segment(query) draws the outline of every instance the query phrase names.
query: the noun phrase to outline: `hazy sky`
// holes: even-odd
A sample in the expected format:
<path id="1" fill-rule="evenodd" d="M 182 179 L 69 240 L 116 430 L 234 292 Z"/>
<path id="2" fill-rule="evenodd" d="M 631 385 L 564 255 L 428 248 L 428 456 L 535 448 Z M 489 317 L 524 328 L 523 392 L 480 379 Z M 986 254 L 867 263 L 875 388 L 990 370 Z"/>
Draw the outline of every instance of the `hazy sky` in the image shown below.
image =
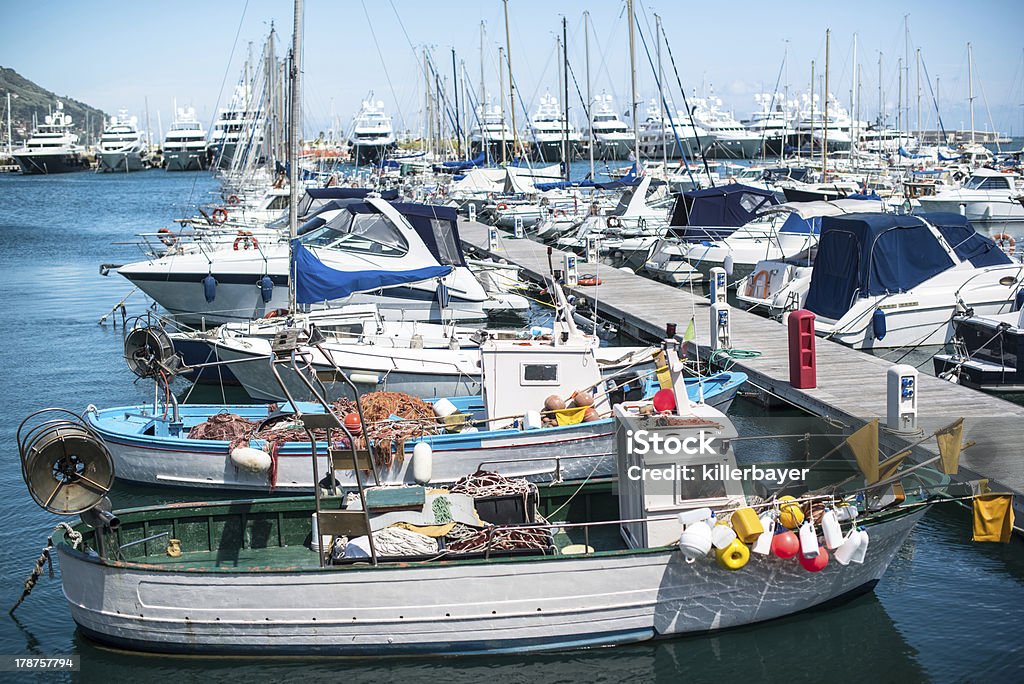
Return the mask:
<path id="1" fill-rule="evenodd" d="M 891 111 L 898 87 L 896 60 L 905 54 L 904 15 L 909 15 L 911 127 L 916 126 L 916 48 L 920 49 L 931 84 L 940 79 L 939 106 L 947 129 L 968 126 L 967 41 L 974 45 L 976 127 L 1024 134 L 1024 3 L 1019 0 L 799 2 L 675 2 L 637 2 L 637 11 L 653 55 L 654 13 L 660 13 L 686 93 L 713 90 L 740 119 L 755 109 L 753 94 L 774 89 L 788 44 L 788 61 L 780 83 L 793 93 L 807 90 L 812 59 L 820 77 L 825 67 L 825 28 L 832 28 L 830 90 L 849 107 L 853 65 L 853 35 L 858 34 L 858 61 L 861 66 L 862 119 L 873 119 L 878 111 L 879 51 L 882 56 L 882 86 Z M 0 2 L 5 35 L 0 43 L 0 62 L 47 88 L 113 112 L 124 106 L 143 119 L 145 97 L 155 133 L 158 110 L 166 129 L 175 97 L 179 106 L 191 103 L 208 124 L 238 79 L 250 40 L 257 57 L 272 20 L 278 31 L 282 56 L 292 36 L 292 3 L 285 0 L 177 0 L 173 2 Z M 441 75 L 451 78 L 453 47 L 478 91 L 480 76 L 480 22 L 485 22 L 484 72 L 488 92 L 498 90 L 497 47 L 506 44 L 501 1 L 451 2 L 440 0 L 308 0 L 305 4 L 304 88 L 307 135 L 329 126 L 333 112 L 343 129 L 371 89 L 402 128 L 419 129 L 423 110 L 422 63 L 414 48 L 430 47 Z M 521 99 L 531 108 L 545 89 L 558 92 L 555 34 L 561 35 L 561 15 L 567 17 L 571 67 L 584 90 L 583 10 L 591 10 L 591 92 L 613 94 L 620 114 L 628 108 L 629 82 L 625 2 L 509 0 L 512 64 Z M 638 37 L 637 63 L 642 100 L 655 95 L 653 72 Z M 923 126 L 936 125 L 930 90 L 923 84 Z M 677 105 L 682 105 L 667 52 L 663 51 L 666 79 Z M 580 102 L 570 87 L 573 118 L 582 121 Z M 522 125 L 521 102 L 516 102 L 517 118 Z"/>

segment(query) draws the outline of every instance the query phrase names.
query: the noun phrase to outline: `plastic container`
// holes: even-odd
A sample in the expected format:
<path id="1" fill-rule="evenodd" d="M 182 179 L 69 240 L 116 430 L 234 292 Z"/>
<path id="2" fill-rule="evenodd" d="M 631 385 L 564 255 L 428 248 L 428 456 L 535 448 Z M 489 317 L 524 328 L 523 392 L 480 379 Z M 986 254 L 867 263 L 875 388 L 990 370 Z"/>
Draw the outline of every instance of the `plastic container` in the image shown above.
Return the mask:
<path id="1" fill-rule="evenodd" d="M 716 524 L 712 529 L 712 545 L 717 549 L 724 549 L 730 545 L 737 537 L 735 532 L 732 527 L 726 524 Z"/>
<path id="2" fill-rule="evenodd" d="M 528 430 L 541 429 L 543 426 L 540 412 L 535 410 L 530 410 L 525 413 L 524 418 L 523 429 Z M 582 418 L 582 412 L 580 417 Z"/>
<path id="3" fill-rule="evenodd" d="M 679 543 L 680 549 L 685 555 L 687 562 L 692 562 L 698 557 L 707 555 L 710 551 L 712 547 L 712 531 L 710 525 L 704 521 L 699 521 L 690 525 L 681 533 Z"/>
<path id="4" fill-rule="evenodd" d="M 859 515 L 859 511 L 856 505 L 850 505 L 837 507 L 835 512 L 838 522 L 845 522 L 853 520 Z"/>
<path id="5" fill-rule="evenodd" d="M 822 515 L 820 524 L 825 545 L 828 549 L 833 550 L 842 545 L 844 541 L 841 529 L 835 513 L 832 508 L 827 508 Z"/>
<path id="6" fill-rule="evenodd" d="M 849 564 L 860 545 L 860 537 L 859 533 L 856 529 L 852 529 L 846 536 L 842 544 L 835 550 L 834 557 L 839 564 L 845 566 Z"/>
<path id="7" fill-rule="evenodd" d="M 442 398 L 433 403 L 433 409 L 436 416 L 443 418 L 456 412 L 457 408 L 451 401 L 446 398 Z"/>
<path id="8" fill-rule="evenodd" d="M 806 558 L 813 558 L 817 556 L 819 552 L 819 545 L 817 539 L 817 534 L 812 521 L 808 519 L 801 526 L 799 530 L 799 536 L 801 555 Z"/>
<path id="9" fill-rule="evenodd" d="M 681 525 L 688 526 L 700 521 L 705 521 L 711 517 L 712 513 L 710 508 L 705 507 L 679 513 L 677 517 Z"/>
<path id="10" fill-rule="evenodd" d="M 762 527 L 764 531 L 758 536 L 751 549 L 752 552 L 761 555 L 767 555 L 771 549 L 772 540 L 774 536 L 776 523 L 770 513 L 763 513 L 759 519 Z"/>
<path id="11" fill-rule="evenodd" d="M 745 544 L 749 544 L 755 541 L 764 532 L 764 528 L 754 509 L 747 507 L 735 510 L 730 521 L 738 539 Z"/>
<path id="12" fill-rule="evenodd" d="M 861 564 L 864 562 L 869 543 L 869 534 L 864 530 L 858 530 L 860 541 L 858 548 L 854 552 L 851 558 L 851 562 Z"/>

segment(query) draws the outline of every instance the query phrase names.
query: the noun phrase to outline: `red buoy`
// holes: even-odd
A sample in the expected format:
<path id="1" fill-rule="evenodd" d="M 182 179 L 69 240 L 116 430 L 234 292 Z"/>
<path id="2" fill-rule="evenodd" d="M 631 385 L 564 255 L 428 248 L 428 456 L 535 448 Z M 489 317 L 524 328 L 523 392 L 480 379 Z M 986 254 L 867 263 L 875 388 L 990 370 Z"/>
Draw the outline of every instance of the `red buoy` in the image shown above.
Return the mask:
<path id="1" fill-rule="evenodd" d="M 825 568 L 829 560 L 828 552 L 824 546 L 819 546 L 818 551 L 818 555 L 813 558 L 804 557 L 801 553 L 799 560 L 802 567 L 809 572 L 815 573 L 820 571 Z"/>
<path id="2" fill-rule="evenodd" d="M 774 536 L 772 541 L 771 550 L 777 557 L 784 559 L 791 558 L 799 553 L 800 547 L 798 536 L 793 532 L 789 530 Z"/>
<path id="3" fill-rule="evenodd" d="M 674 390 L 666 388 L 667 389 L 661 389 L 653 396 L 653 406 L 658 413 L 676 410 L 677 406 Z"/>
<path id="4" fill-rule="evenodd" d="M 361 434 L 362 432 L 362 427 L 359 414 L 355 412 L 352 412 L 345 415 L 344 422 L 345 427 L 354 435 Z"/>

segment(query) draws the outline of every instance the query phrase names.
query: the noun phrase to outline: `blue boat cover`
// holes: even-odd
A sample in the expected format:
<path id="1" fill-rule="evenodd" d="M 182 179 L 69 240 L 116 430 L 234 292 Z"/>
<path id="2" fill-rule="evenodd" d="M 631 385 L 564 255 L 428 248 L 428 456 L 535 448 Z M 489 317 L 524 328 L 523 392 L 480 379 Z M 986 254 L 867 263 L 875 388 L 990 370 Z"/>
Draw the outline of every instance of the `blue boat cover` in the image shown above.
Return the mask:
<path id="1" fill-rule="evenodd" d="M 839 319 L 850 309 L 855 298 L 907 291 L 953 266 L 953 262 L 944 248 L 921 219 L 933 224 L 953 247 L 958 257 L 968 259 L 976 266 L 1010 263 L 1008 258 L 995 253 L 998 249 L 991 240 L 975 233 L 963 217 L 957 214 L 937 213 L 914 216 L 875 213 L 823 217 L 819 246 L 804 307 L 819 315 L 831 319 Z"/>
<path id="2" fill-rule="evenodd" d="M 359 292 L 366 292 L 446 276 L 453 270 L 450 266 L 433 266 L 404 271 L 367 270 L 363 271 L 341 271 L 325 265 L 297 239 L 292 241 L 292 264 L 297 304 L 310 304 L 344 298 Z"/>
<path id="3" fill-rule="evenodd" d="M 1013 263 L 1012 259 L 989 237 L 978 233 L 963 215 L 956 213 L 934 212 L 925 215 L 926 219 L 935 226 L 945 239 L 953 248 L 959 259 L 968 261 L 976 268 L 989 266 L 1008 265 Z"/>
<path id="4" fill-rule="evenodd" d="M 911 153 L 907 150 L 901 145 L 898 149 L 898 152 L 901 157 L 912 159 L 918 159 L 927 158 L 927 155 L 917 154 Z"/>
<path id="5" fill-rule="evenodd" d="M 677 198 L 670 222 L 671 227 L 695 226 L 738 227 L 744 225 L 754 218 L 761 209 L 779 203 L 774 194 L 768 190 L 734 183 L 699 190 L 689 191 Z"/>
<path id="6" fill-rule="evenodd" d="M 398 198 L 398 191 L 393 189 L 379 191 L 367 188 L 333 187 L 328 187 L 324 188 L 307 188 L 306 193 L 313 199 L 364 199 L 372 192 L 378 192 L 383 200 L 393 200 Z"/>
<path id="7" fill-rule="evenodd" d="M 456 169 L 458 170 L 474 168 L 486 164 L 487 158 L 486 151 L 481 151 L 476 157 L 471 160 L 465 161 L 455 161 L 443 162 L 441 166 L 446 169 Z"/>
<path id="8" fill-rule="evenodd" d="M 778 232 L 804 234 L 816 234 L 820 233 L 821 222 L 822 216 L 814 216 L 805 218 L 793 211 L 786 219 Z"/>

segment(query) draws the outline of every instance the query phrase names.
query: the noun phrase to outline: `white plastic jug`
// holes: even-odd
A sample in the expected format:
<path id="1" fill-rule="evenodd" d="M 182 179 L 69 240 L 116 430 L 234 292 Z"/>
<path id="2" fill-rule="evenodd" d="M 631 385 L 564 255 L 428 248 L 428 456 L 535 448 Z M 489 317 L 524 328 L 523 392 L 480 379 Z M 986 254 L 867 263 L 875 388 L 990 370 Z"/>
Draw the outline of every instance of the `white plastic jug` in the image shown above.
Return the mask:
<path id="1" fill-rule="evenodd" d="M 839 522 L 845 522 L 853 520 L 859 515 L 859 511 L 856 505 L 852 505 L 838 507 L 836 510 L 836 517 Z"/>
<path id="2" fill-rule="evenodd" d="M 685 527 L 693 524 L 699 521 L 705 521 L 712 516 L 712 512 L 710 508 L 704 507 L 679 513 L 677 517 L 681 525 Z"/>
<path id="3" fill-rule="evenodd" d="M 858 564 L 862 564 L 864 562 L 869 542 L 869 536 L 866 530 L 859 529 L 860 543 L 857 549 L 853 555 L 851 561 Z"/>
<path id="4" fill-rule="evenodd" d="M 762 555 L 766 555 L 770 552 L 772 540 L 774 536 L 775 528 L 775 521 L 770 513 L 763 513 L 759 518 L 764 531 L 757 539 L 751 548 L 751 552 Z"/>
<path id="5" fill-rule="evenodd" d="M 801 555 L 806 558 L 813 558 L 817 557 L 819 548 L 816 531 L 810 517 L 804 522 L 799 529 L 799 538 L 801 550 Z"/>
<path id="6" fill-rule="evenodd" d="M 837 562 L 844 566 L 848 565 L 856 552 L 860 545 L 860 534 L 854 527 L 846 536 L 843 542 L 834 553 L 834 557 Z"/>
<path id="7" fill-rule="evenodd" d="M 832 508 L 827 508 L 824 512 L 821 519 L 821 528 L 824 539 L 825 545 L 830 550 L 835 549 L 842 545 L 844 541 L 841 529 L 835 513 Z"/>
<path id="8" fill-rule="evenodd" d="M 736 538 L 736 533 L 730 525 L 716 524 L 711 531 L 711 538 L 713 546 L 718 549 L 723 549 L 729 546 Z"/>

